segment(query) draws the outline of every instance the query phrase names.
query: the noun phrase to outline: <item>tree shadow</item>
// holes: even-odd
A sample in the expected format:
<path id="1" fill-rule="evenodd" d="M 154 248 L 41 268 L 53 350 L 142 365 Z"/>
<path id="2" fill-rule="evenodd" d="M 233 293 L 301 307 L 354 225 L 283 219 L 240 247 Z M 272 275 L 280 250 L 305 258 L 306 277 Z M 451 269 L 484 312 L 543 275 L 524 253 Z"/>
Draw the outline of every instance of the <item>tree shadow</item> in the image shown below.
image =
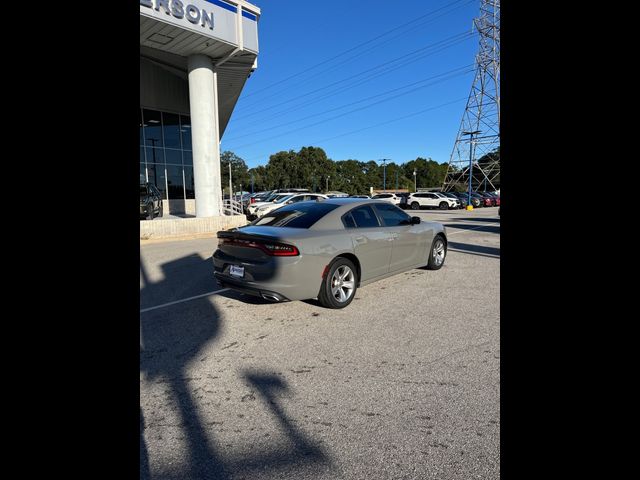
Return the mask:
<path id="1" fill-rule="evenodd" d="M 481 226 L 460 224 L 462 223 L 454 224 L 449 223 L 444 225 L 445 227 L 458 229 L 471 230 L 481 232 L 500 234 L 500 226 L 486 225 Z"/>
<path id="2" fill-rule="evenodd" d="M 162 471 L 162 467 L 153 468 L 153 451 L 149 451 L 144 434 L 145 430 L 151 426 L 149 416 L 145 419 L 141 405 L 140 410 L 140 479 L 158 478 L 213 479 L 225 480 L 233 478 L 236 472 L 245 470 L 252 466 L 263 469 L 280 467 L 286 465 L 295 467 L 312 462 L 331 463 L 327 455 L 316 446 L 291 422 L 282 408 L 277 405 L 277 393 L 287 391 L 287 386 L 283 379 L 251 372 L 245 377 L 260 392 L 270 410 L 284 430 L 291 445 L 291 449 L 243 455 L 240 462 L 221 457 L 214 447 L 212 432 L 206 425 L 189 383 L 188 373 L 191 362 L 199 357 L 205 348 L 209 354 L 214 339 L 220 334 L 222 323 L 220 316 L 212 302 L 205 297 L 156 309 L 151 305 L 155 300 L 159 305 L 168 303 L 168 298 L 178 300 L 175 290 L 187 295 L 210 287 L 207 279 L 204 283 L 200 276 L 205 272 L 213 279 L 213 267 L 211 260 L 192 255 L 162 264 L 163 279 L 157 282 L 151 282 L 141 254 L 140 269 L 142 284 L 140 293 L 141 303 L 146 305 L 146 309 L 141 308 L 140 321 L 140 370 L 147 381 L 168 384 L 168 396 L 173 400 L 170 413 L 176 415 L 184 436 L 187 454 L 179 473 Z"/>
<path id="3" fill-rule="evenodd" d="M 500 223 L 500 218 L 488 217 L 462 217 L 458 218 L 451 219 L 454 221 L 459 221 L 463 222 L 470 221 L 475 222 L 496 223 Z"/>
<path id="4" fill-rule="evenodd" d="M 493 258 L 500 257 L 500 248 L 498 247 L 478 246 L 480 245 L 469 244 L 449 241 L 448 244 L 448 249 L 452 251 L 463 253 L 468 253 L 475 254 L 483 256 L 488 256 Z"/>

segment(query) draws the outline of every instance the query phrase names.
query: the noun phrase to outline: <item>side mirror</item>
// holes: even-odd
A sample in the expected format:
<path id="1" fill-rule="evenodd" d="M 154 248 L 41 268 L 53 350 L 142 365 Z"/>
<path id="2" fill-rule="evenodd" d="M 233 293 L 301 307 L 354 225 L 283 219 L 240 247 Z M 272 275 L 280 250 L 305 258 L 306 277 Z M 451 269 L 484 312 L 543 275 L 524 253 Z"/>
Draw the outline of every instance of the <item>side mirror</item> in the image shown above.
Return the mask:
<path id="1" fill-rule="evenodd" d="M 417 216 L 412 216 L 411 219 L 411 225 L 419 224 L 421 222 L 421 218 Z"/>
<path id="2" fill-rule="evenodd" d="M 286 202 L 287 205 L 293 203 L 292 200 L 290 200 Z"/>

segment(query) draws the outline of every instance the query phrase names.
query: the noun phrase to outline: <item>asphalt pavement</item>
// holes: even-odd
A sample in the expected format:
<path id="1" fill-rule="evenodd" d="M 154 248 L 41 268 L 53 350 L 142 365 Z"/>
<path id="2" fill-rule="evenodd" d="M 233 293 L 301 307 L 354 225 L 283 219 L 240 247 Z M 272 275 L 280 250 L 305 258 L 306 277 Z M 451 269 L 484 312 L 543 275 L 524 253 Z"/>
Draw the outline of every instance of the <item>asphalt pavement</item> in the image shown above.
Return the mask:
<path id="1" fill-rule="evenodd" d="M 428 210 L 410 211 L 424 219 L 439 221 L 448 227 L 449 249 L 444 267 L 437 271 L 417 269 L 359 288 L 351 305 L 341 310 L 326 310 L 313 301 L 275 304 L 218 287 L 212 276 L 211 256 L 218 242 L 211 238 L 141 244 L 141 279 L 140 328 L 141 478 L 168 479 L 424 479 L 497 479 L 500 475 L 500 308 L 500 224 L 497 208 L 482 208 L 469 212 Z"/>

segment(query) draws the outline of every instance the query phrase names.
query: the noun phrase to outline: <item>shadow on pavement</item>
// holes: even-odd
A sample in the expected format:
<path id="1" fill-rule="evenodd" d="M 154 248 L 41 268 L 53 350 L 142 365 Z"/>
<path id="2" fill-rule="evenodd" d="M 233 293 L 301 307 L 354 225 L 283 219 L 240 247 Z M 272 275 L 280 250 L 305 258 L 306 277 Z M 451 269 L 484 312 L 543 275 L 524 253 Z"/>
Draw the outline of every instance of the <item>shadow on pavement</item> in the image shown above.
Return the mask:
<path id="1" fill-rule="evenodd" d="M 463 230 L 471 230 L 481 232 L 500 234 L 500 226 L 487 225 L 485 226 L 467 225 L 459 223 L 455 224 L 447 223 L 449 224 L 444 224 L 445 227 L 454 229 Z"/>
<path id="2" fill-rule="evenodd" d="M 165 277 L 163 281 L 151 284 L 145 279 L 145 288 L 140 290 L 140 308 L 143 309 L 223 289 L 217 283 L 213 276 L 213 265 L 210 257 L 204 261 L 200 255 L 194 254 L 182 258 L 178 261 L 164 264 L 162 268 Z"/>
<path id="3" fill-rule="evenodd" d="M 500 223 L 500 218 L 488 217 L 459 217 L 461 218 L 456 218 L 451 220 L 458 221 L 472 221 L 477 222 L 496 223 Z"/>
<path id="4" fill-rule="evenodd" d="M 291 423 L 284 410 L 277 405 L 276 392 L 286 391 L 287 387 L 285 381 L 275 377 L 253 373 L 246 376 L 265 399 L 271 412 L 282 426 L 292 445 L 292 449 L 246 455 L 238 462 L 225 461 L 216 450 L 211 428 L 207 427 L 202 417 L 202 406 L 196 403 L 189 381 L 189 364 L 200 355 L 205 344 L 209 350 L 221 329 L 222 321 L 219 314 L 209 298 L 204 297 L 192 301 L 150 311 L 140 314 L 140 369 L 147 382 L 162 383 L 168 385 L 169 406 L 163 408 L 171 409 L 178 418 L 177 428 L 181 428 L 188 453 L 179 465 L 172 466 L 179 473 L 163 471 L 163 465 L 153 467 L 154 463 L 162 464 L 162 459 L 154 459 L 154 454 L 145 440 L 145 431 L 152 427 L 157 416 L 164 417 L 163 411 L 151 416 L 140 407 L 140 479 L 158 478 L 211 479 L 224 480 L 235 478 L 235 472 L 253 465 L 266 469 L 284 465 L 296 467 L 311 462 L 323 462 L 330 465 L 330 459 Z M 163 280 L 151 283 L 141 255 L 140 268 L 142 282 L 141 299 L 158 300 L 163 303 L 170 301 L 164 296 L 171 293 L 171 298 L 178 296 L 173 289 L 189 293 L 202 290 L 201 281 L 203 276 L 213 277 L 213 267 L 210 260 L 193 255 L 162 264 Z"/>
<path id="5" fill-rule="evenodd" d="M 455 242 L 448 242 L 448 248 L 450 251 L 454 251 L 462 253 L 467 253 L 476 254 L 484 256 L 489 256 L 493 258 L 500 257 L 500 247 L 494 247 L 482 246 L 470 244 Z"/>

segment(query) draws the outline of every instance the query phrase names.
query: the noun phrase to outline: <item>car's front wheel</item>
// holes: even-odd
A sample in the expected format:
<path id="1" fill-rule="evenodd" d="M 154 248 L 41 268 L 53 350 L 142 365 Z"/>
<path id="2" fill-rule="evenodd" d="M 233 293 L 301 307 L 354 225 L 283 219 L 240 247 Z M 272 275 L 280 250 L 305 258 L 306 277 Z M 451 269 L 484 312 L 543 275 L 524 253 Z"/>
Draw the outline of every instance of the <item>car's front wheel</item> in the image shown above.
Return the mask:
<path id="1" fill-rule="evenodd" d="M 444 263 L 447 251 L 446 241 L 444 239 L 441 235 L 437 235 L 433 241 L 428 260 L 427 269 L 432 270 L 437 270 L 441 268 Z"/>
<path id="2" fill-rule="evenodd" d="M 411 205 L 411 209 L 416 210 L 417 210 L 421 207 L 420 206 L 418 202 L 412 202 Z"/>
<path id="3" fill-rule="evenodd" d="M 358 282 L 357 271 L 352 261 L 342 257 L 338 257 L 331 265 L 328 272 L 323 281 L 321 287 L 318 297 L 319 303 L 326 308 L 339 309 L 348 306 L 354 298 Z"/>
<path id="4" fill-rule="evenodd" d="M 448 208 L 448 203 L 446 202 L 442 202 L 439 204 L 439 208 L 442 210 L 447 210 Z"/>
<path id="5" fill-rule="evenodd" d="M 153 220 L 154 216 L 154 211 L 153 204 L 152 202 L 147 205 L 147 219 L 149 220 Z"/>

